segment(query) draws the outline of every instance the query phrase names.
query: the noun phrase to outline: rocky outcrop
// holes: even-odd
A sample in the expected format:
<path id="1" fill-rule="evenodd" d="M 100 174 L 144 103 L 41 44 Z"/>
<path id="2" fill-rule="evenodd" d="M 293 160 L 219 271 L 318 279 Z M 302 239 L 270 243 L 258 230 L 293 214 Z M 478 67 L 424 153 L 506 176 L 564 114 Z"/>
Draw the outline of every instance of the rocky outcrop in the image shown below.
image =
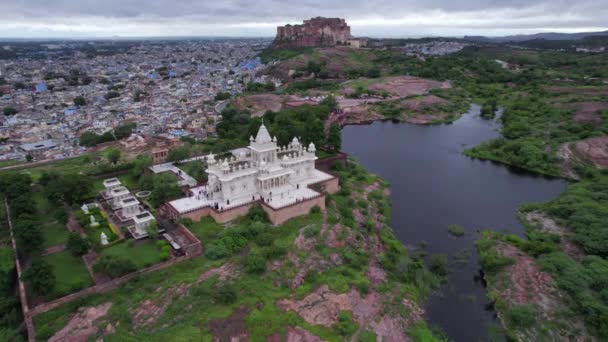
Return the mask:
<path id="1" fill-rule="evenodd" d="M 301 25 L 293 25 L 279 26 L 277 29 L 277 35 L 273 43 L 273 48 L 293 48 L 316 47 L 328 47 L 346 44 L 351 37 L 350 27 L 346 23 L 344 19 L 336 18 L 328 18 L 318 17 L 307 20 Z"/>

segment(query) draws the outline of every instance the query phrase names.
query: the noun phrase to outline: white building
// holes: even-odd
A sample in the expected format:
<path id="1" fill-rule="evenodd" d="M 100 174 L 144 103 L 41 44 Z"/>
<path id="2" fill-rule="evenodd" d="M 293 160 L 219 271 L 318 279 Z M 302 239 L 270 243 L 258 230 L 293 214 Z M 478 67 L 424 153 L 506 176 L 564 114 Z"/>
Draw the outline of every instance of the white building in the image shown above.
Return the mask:
<path id="1" fill-rule="evenodd" d="M 236 156 L 218 161 L 212 154 L 207 157 L 207 166 L 208 181 L 206 185 L 189 189 L 192 196 L 169 202 L 169 205 L 178 215 L 207 207 L 217 210 L 224 210 L 256 201 L 261 200 L 269 206 L 276 209 L 319 196 L 319 193 L 309 188 L 308 185 L 334 179 L 334 176 L 315 169 L 316 149 L 312 142 L 306 148 L 295 137 L 288 146 L 278 147 L 275 138 L 271 137 L 266 127 L 262 124 L 255 139 L 251 136 L 249 147 L 235 150 Z"/>
<path id="2" fill-rule="evenodd" d="M 123 186 L 122 185 L 119 179 L 115 178 L 104 179 L 103 183 L 105 190 L 105 191 L 109 193 L 112 190 L 121 186 Z"/>
<path id="3" fill-rule="evenodd" d="M 120 208 L 116 213 L 120 220 L 125 220 L 132 219 L 136 215 L 142 212 L 140 206 L 140 202 L 133 196 L 130 195 L 119 200 L 119 204 Z"/>
<path id="4" fill-rule="evenodd" d="M 109 193 L 109 201 L 108 201 L 112 207 L 112 209 L 116 209 L 120 208 L 121 204 L 121 200 L 130 196 L 132 196 L 127 188 L 123 186 L 119 186 L 119 187 L 112 189 Z"/>
<path id="5" fill-rule="evenodd" d="M 147 228 L 154 222 L 156 222 L 155 218 L 149 211 L 145 211 L 138 214 L 133 217 L 135 225 L 127 228 L 131 233 L 135 239 L 139 239 L 144 238 L 148 236 Z"/>

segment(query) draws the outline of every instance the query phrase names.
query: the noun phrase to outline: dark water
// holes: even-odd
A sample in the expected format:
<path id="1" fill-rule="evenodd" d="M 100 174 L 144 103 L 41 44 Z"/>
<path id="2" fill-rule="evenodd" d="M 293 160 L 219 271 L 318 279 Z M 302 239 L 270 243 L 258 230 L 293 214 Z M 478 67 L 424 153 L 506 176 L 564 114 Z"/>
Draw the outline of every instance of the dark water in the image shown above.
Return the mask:
<path id="1" fill-rule="evenodd" d="M 479 116 L 479 106 L 473 105 L 468 113 L 451 125 L 421 126 L 400 123 L 378 122 L 368 125 L 345 127 L 342 132 L 343 150 L 359 161 L 370 171 L 388 180 L 390 184 L 392 207 L 392 226 L 398 238 L 408 247 L 417 246 L 426 241 L 425 251 L 431 254 L 448 254 L 451 264 L 448 282 L 441 290 L 441 294 L 431 298 L 426 306 L 427 318 L 430 323 L 441 328 L 453 341 L 489 341 L 491 326 L 496 325 L 493 312 L 485 308 L 488 303 L 485 291 L 478 277 L 479 269 L 474 242 L 479 236 L 478 230 L 490 228 L 523 236 L 524 227 L 517 222 L 516 210 L 523 202 L 545 202 L 558 196 L 565 189 L 566 181 L 536 176 L 487 161 L 471 159 L 461 153 L 464 149 L 499 136 L 500 125 L 495 121 L 482 120 Z M 459 224 L 465 228 L 467 234 L 460 238 L 451 237 L 447 230 L 448 224 Z M 463 249 L 468 249 L 470 256 L 466 265 L 454 263 L 454 256 Z"/>

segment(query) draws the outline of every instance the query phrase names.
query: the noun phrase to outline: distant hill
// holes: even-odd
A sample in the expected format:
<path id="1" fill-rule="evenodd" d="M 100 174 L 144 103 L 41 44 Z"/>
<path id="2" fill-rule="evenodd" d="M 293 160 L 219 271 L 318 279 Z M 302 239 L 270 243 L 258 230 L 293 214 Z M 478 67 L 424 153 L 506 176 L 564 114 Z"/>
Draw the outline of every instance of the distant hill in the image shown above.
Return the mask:
<path id="1" fill-rule="evenodd" d="M 528 35 L 515 35 L 500 37 L 471 36 L 465 36 L 464 40 L 475 42 L 491 42 L 495 43 L 518 42 L 534 40 L 580 40 L 586 37 L 593 36 L 608 36 L 608 31 L 603 31 L 599 32 L 592 32 L 570 33 L 557 33 L 553 32 L 532 34 Z"/>

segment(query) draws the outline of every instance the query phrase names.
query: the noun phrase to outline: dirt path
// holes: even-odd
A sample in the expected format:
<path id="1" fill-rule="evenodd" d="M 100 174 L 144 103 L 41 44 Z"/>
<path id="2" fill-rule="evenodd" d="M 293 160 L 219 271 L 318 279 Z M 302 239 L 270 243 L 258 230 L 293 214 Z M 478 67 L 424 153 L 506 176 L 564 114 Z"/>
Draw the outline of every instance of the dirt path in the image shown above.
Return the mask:
<path id="1" fill-rule="evenodd" d="M 41 256 L 45 256 L 56 253 L 64 251 L 66 248 L 66 244 L 59 244 L 61 245 L 56 245 L 48 248 L 42 251 L 40 255 Z"/>

